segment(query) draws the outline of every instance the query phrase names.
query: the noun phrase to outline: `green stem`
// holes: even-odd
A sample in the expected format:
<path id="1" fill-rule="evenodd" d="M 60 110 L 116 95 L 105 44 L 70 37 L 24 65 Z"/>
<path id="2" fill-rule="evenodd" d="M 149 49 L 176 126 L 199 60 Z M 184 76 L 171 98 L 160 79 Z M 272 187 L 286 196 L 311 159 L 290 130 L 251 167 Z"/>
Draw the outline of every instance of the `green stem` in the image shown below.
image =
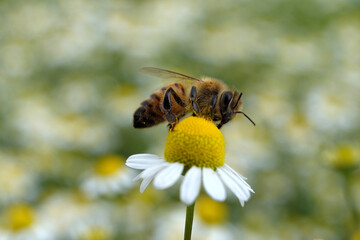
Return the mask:
<path id="1" fill-rule="evenodd" d="M 345 173 L 344 175 L 343 173 L 344 191 L 345 199 L 347 203 L 352 220 L 352 229 L 354 232 L 354 228 L 359 225 L 359 219 L 357 215 L 355 202 L 354 201 L 352 197 L 351 188 L 351 179 L 350 173 Z"/>
<path id="2" fill-rule="evenodd" d="M 194 210 L 195 202 L 191 205 L 187 206 L 186 211 L 185 231 L 184 234 L 184 240 L 191 240 L 191 235 L 193 222 Z"/>

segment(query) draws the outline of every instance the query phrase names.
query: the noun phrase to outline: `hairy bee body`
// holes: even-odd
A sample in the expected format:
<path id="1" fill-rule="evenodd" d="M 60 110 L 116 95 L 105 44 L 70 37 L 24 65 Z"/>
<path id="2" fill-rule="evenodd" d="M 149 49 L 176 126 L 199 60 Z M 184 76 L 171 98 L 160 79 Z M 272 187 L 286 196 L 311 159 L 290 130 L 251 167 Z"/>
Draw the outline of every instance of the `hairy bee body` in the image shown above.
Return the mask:
<path id="1" fill-rule="evenodd" d="M 219 102 L 217 100 L 214 110 L 213 109 L 213 114 L 211 114 L 211 108 L 210 103 L 212 99 L 214 96 L 218 96 L 228 88 L 224 83 L 216 79 L 208 77 L 203 77 L 201 82 L 196 82 L 197 96 L 196 100 L 199 107 L 199 112 L 197 115 L 214 121 L 218 121 L 222 118 L 221 117 L 219 106 Z"/>
<path id="2" fill-rule="evenodd" d="M 135 111 L 133 119 L 133 126 L 136 128 L 145 128 L 153 126 L 168 120 L 171 130 L 180 118 L 191 112 L 195 115 L 214 121 L 220 121 L 217 126 L 220 128 L 225 124 L 234 118 L 237 113 L 243 113 L 255 126 L 255 123 L 244 113 L 240 111 L 242 105 L 241 98 L 242 94 L 235 90 L 230 90 L 222 81 L 208 77 L 204 77 L 200 79 L 195 78 L 167 70 L 149 67 L 140 69 L 148 74 L 163 78 L 173 78 L 179 80 L 190 80 L 192 84 L 188 84 L 184 81 L 170 84 L 154 92 L 149 98 L 142 102 L 140 107 Z"/>
<path id="3" fill-rule="evenodd" d="M 189 110 L 189 100 L 187 96 L 188 94 L 188 90 L 186 84 L 182 83 L 173 83 L 155 91 L 155 92 L 151 94 L 149 98 L 148 98 L 142 102 L 140 107 L 135 111 L 133 121 L 133 126 L 136 128 L 145 128 L 153 126 L 166 121 L 165 115 L 166 111 L 162 108 L 162 104 L 166 91 L 171 87 L 186 105 L 185 107 L 178 105 L 172 96 L 171 100 L 173 104 L 172 105 L 172 111 L 176 116 L 179 119 L 185 115 Z"/>

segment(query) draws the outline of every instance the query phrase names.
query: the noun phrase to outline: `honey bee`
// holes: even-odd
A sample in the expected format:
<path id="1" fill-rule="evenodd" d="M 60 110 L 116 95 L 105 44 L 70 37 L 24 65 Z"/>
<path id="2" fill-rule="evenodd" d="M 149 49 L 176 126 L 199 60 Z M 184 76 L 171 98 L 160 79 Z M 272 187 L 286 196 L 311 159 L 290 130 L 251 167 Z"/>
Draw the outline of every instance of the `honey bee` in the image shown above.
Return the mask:
<path id="1" fill-rule="evenodd" d="M 222 81 L 208 77 L 204 77 L 200 79 L 195 78 L 171 71 L 157 68 L 147 67 L 139 69 L 143 72 L 158 77 L 168 79 L 175 79 L 178 81 L 168 85 L 154 92 L 149 98 L 142 102 L 140 107 L 134 112 L 133 121 L 134 128 L 145 128 L 153 126 L 168 120 L 170 130 L 172 130 L 180 118 L 184 116 L 188 113 L 192 112 L 194 116 L 198 116 L 220 123 L 216 124 L 219 129 L 225 124 L 234 118 L 237 113 L 241 113 L 255 125 L 255 124 L 244 112 L 240 111 L 242 104 L 241 100 L 242 94 L 235 90 L 230 90 Z"/>

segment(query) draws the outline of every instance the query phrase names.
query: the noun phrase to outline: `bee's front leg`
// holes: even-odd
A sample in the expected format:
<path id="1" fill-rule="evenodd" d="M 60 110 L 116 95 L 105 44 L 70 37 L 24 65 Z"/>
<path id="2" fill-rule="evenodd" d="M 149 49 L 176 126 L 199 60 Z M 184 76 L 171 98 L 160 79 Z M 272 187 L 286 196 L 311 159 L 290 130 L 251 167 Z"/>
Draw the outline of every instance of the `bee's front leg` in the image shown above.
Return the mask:
<path id="1" fill-rule="evenodd" d="M 198 115 L 200 111 L 199 108 L 198 104 L 196 100 L 197 94 L 197 90 L 195 86 L 192 86 L 190 94 L 190 102 L 191 100 L 194 115 Z"/>
<path id="2" fill-rule="evenodd" d="M 210 105 L 210 112 L 211 120 L 213 120 L 214 116 L 215 107 L 217 102 L 218 96 L 219 95 L 215 95 L 212 99 Z"/>

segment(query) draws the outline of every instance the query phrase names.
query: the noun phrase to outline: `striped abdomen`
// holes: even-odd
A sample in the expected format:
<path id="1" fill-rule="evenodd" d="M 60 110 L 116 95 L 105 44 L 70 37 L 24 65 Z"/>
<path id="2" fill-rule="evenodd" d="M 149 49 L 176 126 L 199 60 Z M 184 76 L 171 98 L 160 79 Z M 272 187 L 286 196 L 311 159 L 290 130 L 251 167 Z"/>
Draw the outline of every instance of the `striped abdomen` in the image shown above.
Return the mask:
<path id="1" fill-rule="evenodd" d="M 186 88 L 184 84 L 178 83 L 173 83 L 175 84 L 168 85 L 154 92 L 149 98 L 142 102 L 140 107 L 134 112 L 133 121 L 133 126 L 136 128 L 144 128 L 153 126 L 158 124 L 166 120 L 165 116 L 165 112 L 162 107 L 163 99 L 165 93 L 167 89 L 171 87 L 180 98 L 184 102 L 187 107 L 188 105 L 188 100 Z M 176 102 L 172 95 L 171 100 L 171 111 L 179 118 L 186 114 L 187 108 L 181 106 Z"/>

